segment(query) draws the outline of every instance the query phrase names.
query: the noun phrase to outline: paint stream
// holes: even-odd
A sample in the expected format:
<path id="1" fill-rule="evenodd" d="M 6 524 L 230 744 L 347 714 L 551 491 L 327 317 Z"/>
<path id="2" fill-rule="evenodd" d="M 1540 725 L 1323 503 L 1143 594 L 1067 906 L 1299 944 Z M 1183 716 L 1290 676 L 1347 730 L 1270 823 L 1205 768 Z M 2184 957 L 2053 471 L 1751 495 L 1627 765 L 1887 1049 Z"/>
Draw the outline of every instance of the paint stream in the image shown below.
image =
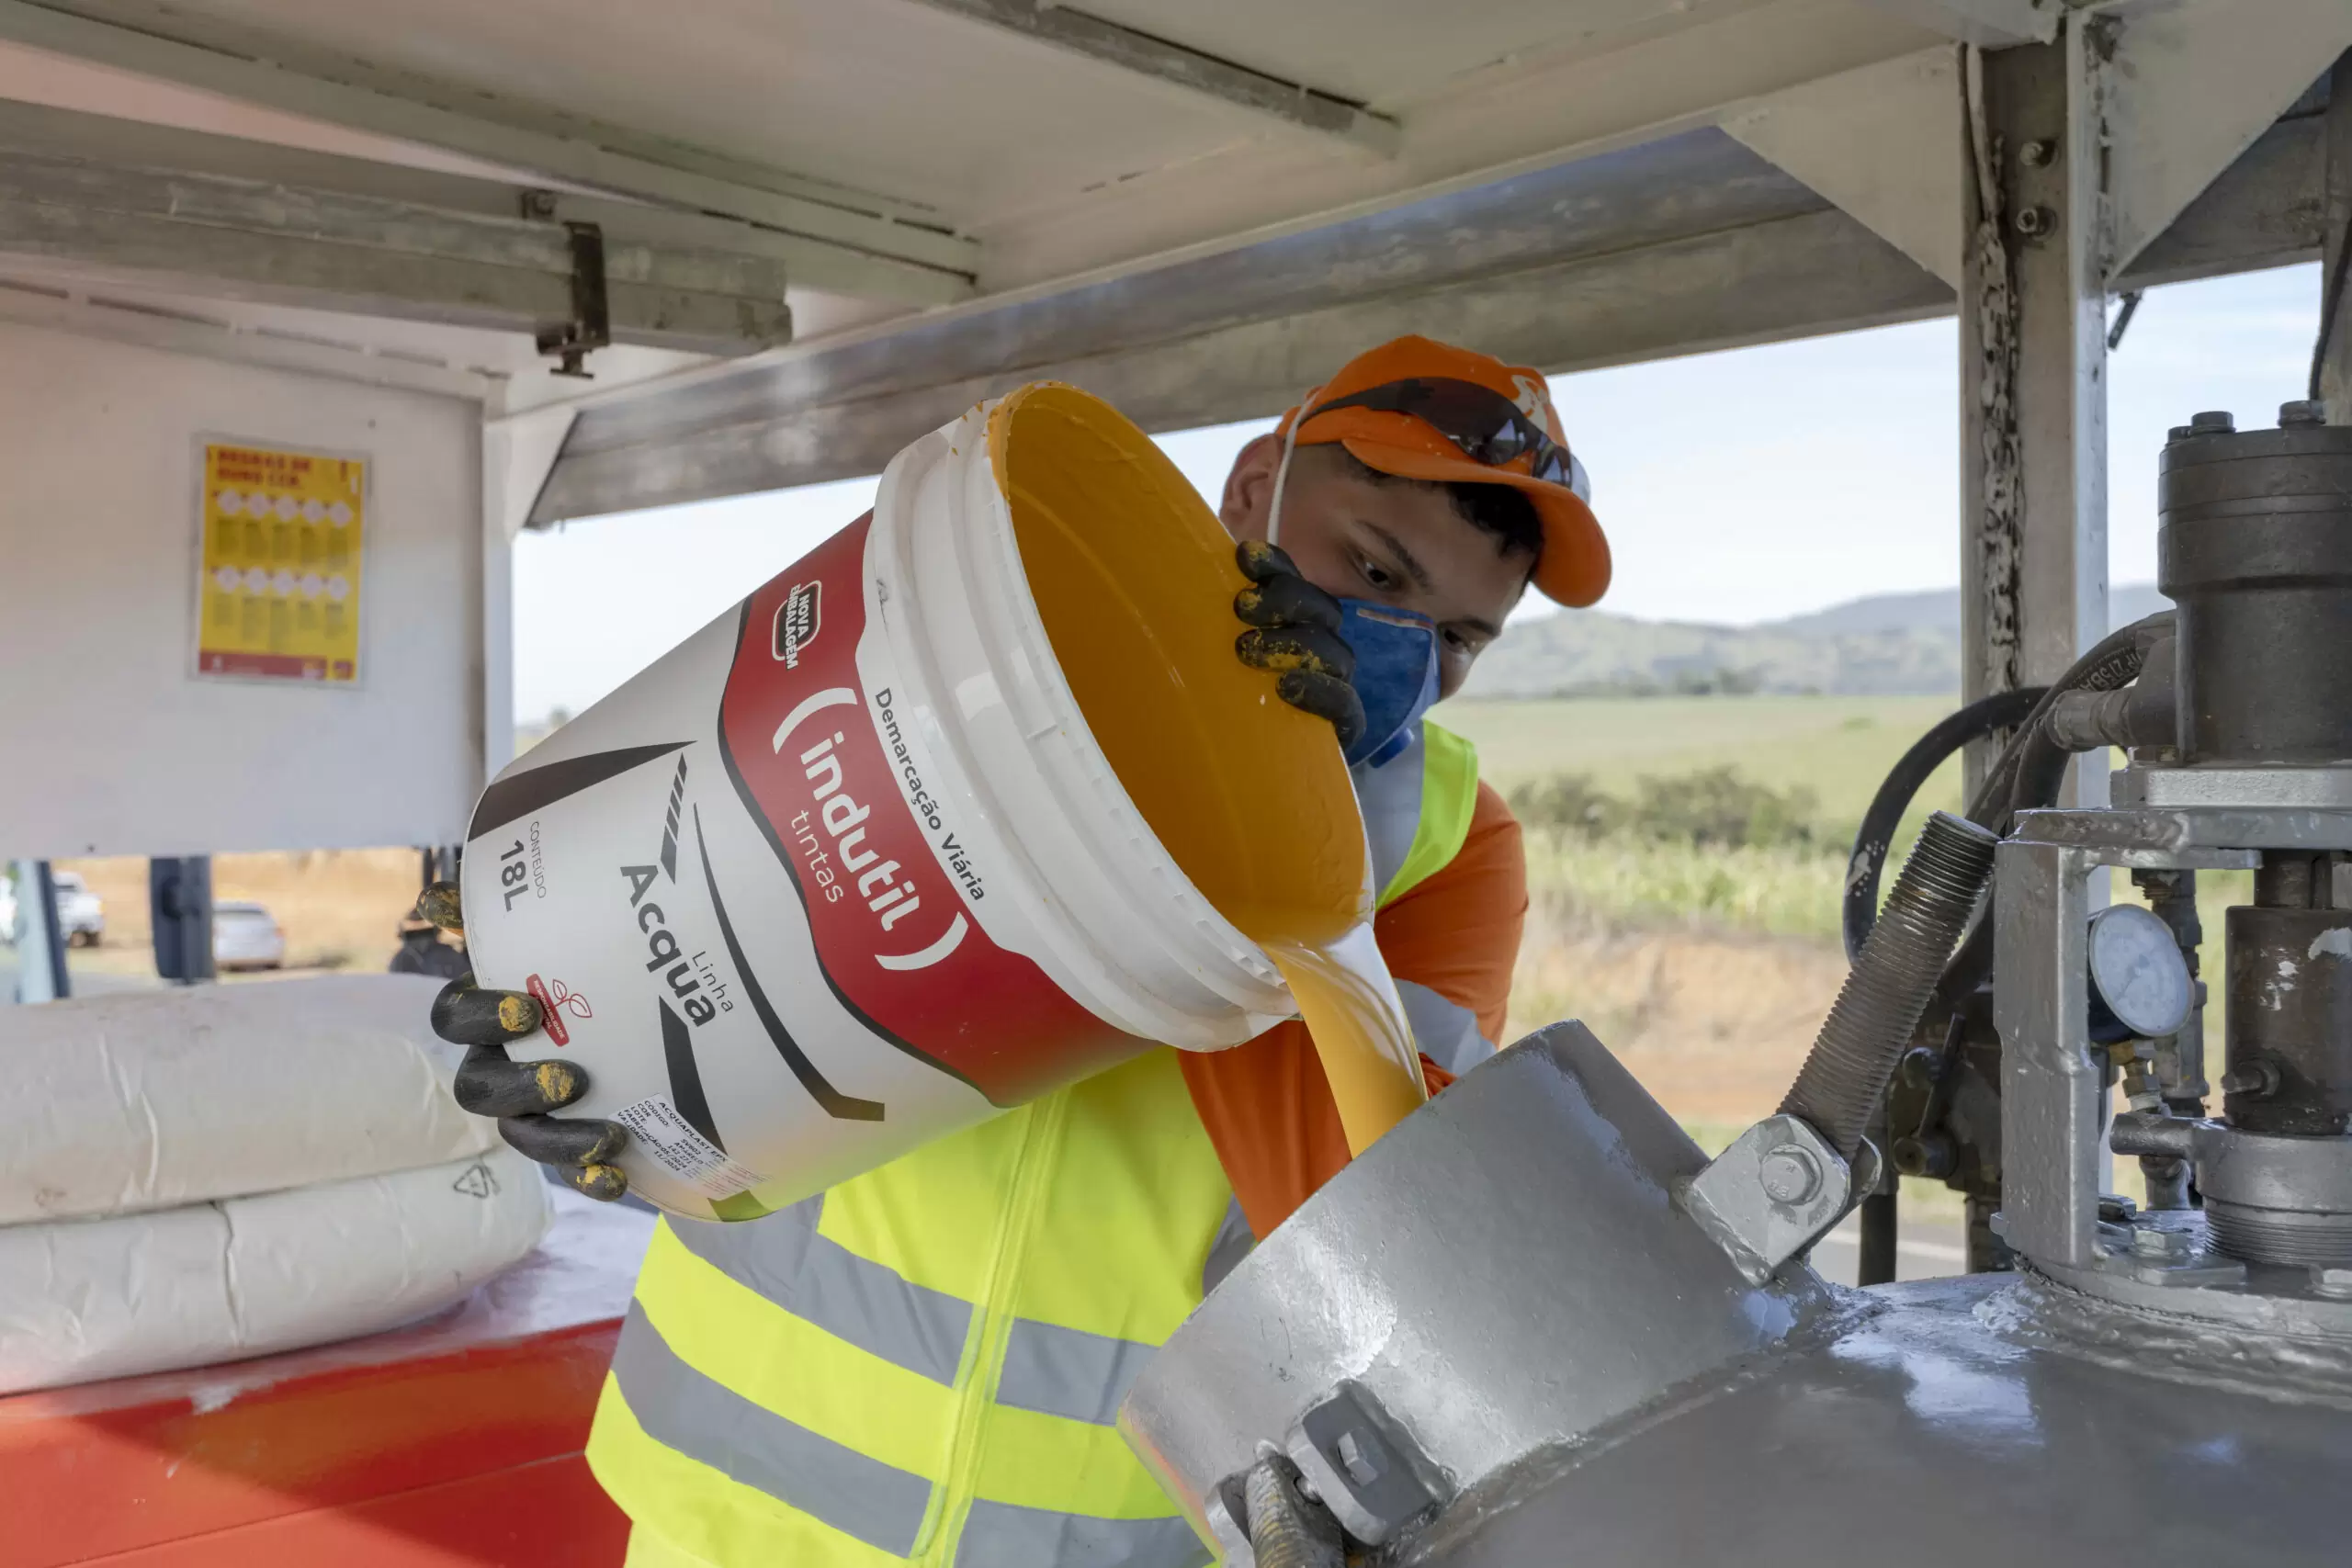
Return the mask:
<path id="1" fill-rule="evenodd" d="M 1089 728 L 1148 827 L 1213 907 L 1265 951 L 1286 977 L 1332 1088 L 1351 1152 L 1360 1153 L 1426 1099 L 1410 1028 L 1374 937 L 1363 825 L 1344 763 L 1328 725 L 1274 700 L 1269 677 L 1237 660 L 1231 599 L 1244 586 L 1228 537 L 1174 465 L 1080 400 L 1026 400 L 1017 444 L 992 425 L 992 453 L 1036 606 Z"/>

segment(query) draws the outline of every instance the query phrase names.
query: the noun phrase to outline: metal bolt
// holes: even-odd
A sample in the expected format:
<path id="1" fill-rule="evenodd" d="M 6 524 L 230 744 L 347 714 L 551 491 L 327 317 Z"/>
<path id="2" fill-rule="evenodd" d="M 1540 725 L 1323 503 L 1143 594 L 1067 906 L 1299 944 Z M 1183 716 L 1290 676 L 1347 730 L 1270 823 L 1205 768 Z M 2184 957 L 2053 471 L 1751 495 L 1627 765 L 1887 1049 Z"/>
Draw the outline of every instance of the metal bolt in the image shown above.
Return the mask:
<path id="1" fill-rule="evenodd" d="M 2052 232 L 2056 226 L 2055 216 L 2049 209 L 2038 206 L 2025 206 L 2018 210 L 2014 219 L 2014 226 L 2019 234 L 2032 239 Z"/>
<path id="2" fill-rule="evenodd" d="M 2135 1228 L 2132 1236 L 2132 1250 L 2135 1256 L 2145 1258 L 2170 1261 L 2185 1259 L 2193 1252 L 2194 1239 L 2188 1232 L 2143 1227 Z"/>
<path id="3" fill-rule="evenodd" d="M 1905 1087 L 1919 1090 L 1929 1089 L 1943 1075 L 1943 1061 L 1940 1052 L 1926 1046 L 1913 1046 L 1903 1055 L 1898 1069 L 1901 1080 Z"/>
<path id="4" fill-rule="evenodd" d="M 2352 1268 L 2326 1266 L 2312 1266 L 2309 1270 L 2310 1287 L 2313 1293 L 2332 1299 L 2352 1300 Z"/>
<path id="5" fill-rule="evenodd" d="M 2199 412 L 2193 415 L 2189 427 L 2190 434 L 2196 435 L 2234 433 L 2234 422 L 2233 413 L 2227 411 Z"/>
<path id="6" fill-rule="evenodd" d="M 1367 1486 L 1378 1480 L 1385 1469 L 1380 1445 L 1361 1436 L 1357 1431 L 1351 1429 L 1341 1433 L 1335 1446 L 1342 1469 L 1360 1486 Z"/>
<path id="7" fill-rule="evenodd" d="M 1894 1168 L 1900 1175 L 1937 1179 L 1949 1178 L 1956 1165 L 1956 1151 L 1951 1139 L 1938 1133 L 1923 1135 L 1905 1135 L 1894 1139 L 1890 1152 Z"/>
<path id="8" fill-rule="evenodd" d="M 2101 1194 L 2097 1215 L 2100 1221 L 2110 1224 L 2128 1224 L 2133 1222 L 2137 1210 L 2133 1200 L 2116 1194 Z"/>
<path id="9" fill-rule="evenodd" d="M 2019 155 L 2023 164 L 2030 167 L 2041 168 L 2052 163 L 2056 151 L 2054 142 L 2049 140 L 2031 140 L 2021 145 Z"/>
<path id="10" fill-rule="evenodd" d="M 2280 1075 L 2276 1066 L 2267 1061 L 2256 1060 L 2228 1071 L 2219 1079 L 2218 1086 L 2225 1095 L 2264 1099 L 2274 1095 L 2279 1088 Z"/>
<path id="11" fill-rule="evenodd" d="M 2327 424 L 2326 407 L 2324 401 L 2310 400 L 2301 400 L 2281 404 L 2278 414 L 2278 422 L 2281 428 L 2322 426 Z"/>
<path id="12" fill-rule="evenodd" d="M 1811 1152 L 1797 1145 L 1789 1144 L 1775 1146 L 1763 1156 L 1758 1167 L 1758 1179 L 1767 1196 L 1777 1203 L 1794 1205 L 1807 1201 L 1819 1190 L 1823 1178 L 1820 1168 Z"/>
<path id="13" fill-rule="evenodd" d="M 532 219 L 551 219 L 557 211 L 558 196 L 553 190 L 526 189 L 522 194 L 522 207 L 525 217 Z"/>

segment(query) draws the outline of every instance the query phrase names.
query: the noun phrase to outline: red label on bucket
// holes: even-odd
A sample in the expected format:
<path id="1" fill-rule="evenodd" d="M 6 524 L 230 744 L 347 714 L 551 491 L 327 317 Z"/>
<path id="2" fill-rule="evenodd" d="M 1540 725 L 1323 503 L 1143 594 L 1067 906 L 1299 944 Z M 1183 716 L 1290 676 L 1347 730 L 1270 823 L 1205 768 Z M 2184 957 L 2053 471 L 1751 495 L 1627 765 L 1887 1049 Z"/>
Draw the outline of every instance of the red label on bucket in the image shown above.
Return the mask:
<path id="1" fill-rule="evenodd" d="M 806 908 L 818 959 L 837 996 L 879 1034 L 967 1081 L 996 1105 L 1015 1105 L 1133 1055 L 1148 1043 L 1114 1029 L 1059 989 L 1035 963 L 988 940 L 978 913 L 988 896 L 987 868 L 974 863 L 948 812 L 932 795 L 908 746 L 897 693 L 867 689 L 855 662 L 865 621 L 864 558 L 869 518 L 861 518 L 747 601 L 721 707 L 719 740 L 732 779 L 793 878 Z M 791 660 L 779 658 L 785 626 L 793 628 Z"/>

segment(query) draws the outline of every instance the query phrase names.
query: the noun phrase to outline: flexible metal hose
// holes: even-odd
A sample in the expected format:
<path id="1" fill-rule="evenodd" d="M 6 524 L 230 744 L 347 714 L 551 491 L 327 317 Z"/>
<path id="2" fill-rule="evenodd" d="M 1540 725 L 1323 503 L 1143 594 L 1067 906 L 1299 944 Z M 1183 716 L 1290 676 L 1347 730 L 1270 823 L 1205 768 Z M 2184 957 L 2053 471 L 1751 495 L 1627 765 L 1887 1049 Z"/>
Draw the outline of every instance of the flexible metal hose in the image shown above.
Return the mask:
<path id="1" fill-rule="evenodd" d="M 1257 1568 L 1342 1568 L 1345 1554 L 1337 1526 L 1322 1509 L 1303 1500 L 1286 1460 L 1268 1459 L 1252 1467 L 1244 1484 L 1249 1532 Z"/>
<path id="2" fill-rule="evenodd" d="M 1966 927 L 1991 876 L 1997 834 L 1946 812 L 1928 818 L 1780 1111 L 1805 1119 L 1849 1160 L 1855 1156 L 1894 1067 L 1908 1044 L 1956 942 Z"/>

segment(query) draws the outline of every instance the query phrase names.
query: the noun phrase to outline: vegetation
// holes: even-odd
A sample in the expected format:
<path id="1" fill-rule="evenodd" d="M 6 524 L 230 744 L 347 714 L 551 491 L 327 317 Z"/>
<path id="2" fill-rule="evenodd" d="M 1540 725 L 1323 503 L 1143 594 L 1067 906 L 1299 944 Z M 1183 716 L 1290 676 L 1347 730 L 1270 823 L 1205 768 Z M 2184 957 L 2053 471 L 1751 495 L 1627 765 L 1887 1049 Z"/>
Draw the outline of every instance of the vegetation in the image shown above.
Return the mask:
<path id="1" fill-rule="evenodd" d="M 1818 822 L 1818 795 L 1804 784 L 1780 789 L 1745 778 L 1735 766 L 1727 764 L 1677 775 L 1643 774 L 1630 798 L 1611 795 L 1584 773 L 1562 773 L 1521 783 L 1507 797 L 1525 830 L 1546 838 L 1556 852 L 1572 840 L 1636 839 L 1664 845 L 1725 850 L 1832 847 L 1849 835 L 1832 835 Z"/>
<path id="2" fill-rule="evenodd" d="M 1527 831 L 1532 895 L 1545 919 L 1567 933 L 1694 930 L 1836 941 L 1847 853 L 1854 828 L 1894 760 L 1951 706 L 1945 699 L 1765 695 L 1744 697 L 1448 702 L 1432 716 L 1477 743 L 1483 776 L 1504 792 Z M 2208 931 L 2208 964 L 2218 964 L 2223 908 L 2248 897 L 2245 873 L 2202 876 L 2199 907 Z M 1960 808 L 1959 766 L 1950 762 L 1928 781 L 1896 836 L 1897 853 L 1908 846 L 1928 810 Z M 2120 873 L 2111 881 L 2114 897 L 2136 897 Z"/>
<path id="3" fill-rule="evenodd" d="M 1701 846 L 1690 842 L 1626 837 L 1618 839 L 1575 839 L 1557 845 L 1531 841 L 1529 858 L 1531 897 L 1571 933 L 1640 930 L 1721 930 L 1835 941 L 1844 864 L 1842 856 L 1826 855 L 1815 848 Z"/>
<path id="4" fill-rule="evenodd" d="M 1634 931 L 1714 931 L 1834 941 L 1850 832 L 1888 767 L 1948 706 L 1939 699 L 1759 696 L 1735 699 L 1668 697 L 1447 704 L 1434 716 L 1478 744 L 1482 773 L 1507 795 L 1527 832 L 1531 889 L 1548 930 L 1590 933 Z M 1932 782 L 1917 810 L 1957 804 L 1957 770 Z"/>
<path id="5" fill-rule="evenodd" d="M 1623 796 L 1599 787 L 1587 773 L 1563 773 L 1521 783 L 1509 798 L 1528 836 L 1531 887 L 1535 897 L 1569 927 L 1599 930 L 1723 927 L 1776 935 L 1834 936 L 1846 835 L 1820 822 L 1815 794 L 1803 785 L 1781 791 L 1748 779 L 1726 765 L 1678 775 L 1644 775 L 1634 791 Z"/>

